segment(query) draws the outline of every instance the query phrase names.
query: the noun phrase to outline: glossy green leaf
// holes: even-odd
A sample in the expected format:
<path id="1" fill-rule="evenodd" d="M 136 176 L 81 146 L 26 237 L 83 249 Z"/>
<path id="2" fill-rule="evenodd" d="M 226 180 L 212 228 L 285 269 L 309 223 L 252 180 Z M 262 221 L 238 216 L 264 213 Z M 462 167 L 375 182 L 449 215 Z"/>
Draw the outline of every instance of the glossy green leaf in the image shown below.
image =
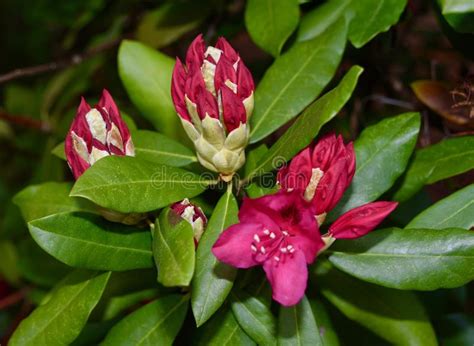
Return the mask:
<path id="1" fill-rule="evenodd" d="M 175 138 L 179 138 L 178 134 L 182 131 L 180 122 L 173 105 L 170 92 L 171 88 L 171 79 L 174 63 L 173 59 L 138 42 L 124 40 L 120 46 L 118 54 L 118 64 L 119 74 L 123 84 L 130 98 L 134 104 L 141 112 L 154 126 L 157 130 Z"/>
<path id="2" fill-rule="evenodd" d="M 234 289 L 231 293 L 231 305 L 234 316 L 244 331 L 259 345 L 276 345 L 277 341 L 275 336 L 276 334 L 276 320 L 271 311 L 269 306 L 265 304 L 256 297 L 246 293 L 242 290 Z"/>
<path id="3" fill-rule="evenodd" d="M 441 5 L 443 14 L 453 13 L 457 13 L 474 12 L 474 3 L 470 0 L 440 0 Z"/>
<path id="4" fill-rule="evenodd" d="M 392 344 L 401 345 L 416 345 L 433 346 L 437 345 L 436 337 L 427 315 L 414 293 L 407 291 L 401 291 L 378 286 L 357 280 L 336 270 L 332 269 L 318 281 L 322 287 L 322 294 L 346 316 L 367 328 Z"/>
<path id="5" fill-rule="evenodd" d="M 103 314 L 103 320 L 111 320 L 121 315 L 128 311 L 135 306 L 139 306 L 145 301 L 149 301 L 155 299 L 159 294 L 159 290 L 152 288 L 151 289 L 147 289 L 136 292 L 134 292 L 120 296 L 115 296 L 110 299 L 106 306 L 105 310 Z"/>
<path id="6" fill-rule="evenodd" d="M 199 330 L 201 333 L 198 339 L 197 345 L 202 346 L 253 346 L 257 344 L 245 333 L 236 320 L 231 310 L 229 309 L 223 309 L 225 310 L 220 310 L 210 319 L 208 323 L 204 324 Z"/>
<path id="7" fill-rule="evenodd" d="M 434 229 L 457 228 L 471 229 L 474 225 L 474 184 L 472 184 L 443 199 L 427 209 L 414 218 L 405 228 L 429 228 Z"/>
<path id="8" fill-rule="evenodd" d="M 126 213 L 150 211 L 164 207 L 174 202 L 193 197 L 204 191 L 206 187 L 213 182 L 188 171 L 173 167 L 154 163 L 146 160 L 125 156 L 109 156 L 100 160 L 88 169 L 76 182 L 71 192 L 71 196 L 84 197 L 103 207 Z"/>
<path id="9" fill-rule="evenodd" d="M 307 13 L 302 17 L 297 34 L 297 41 L 303 41 L 308 40 L 313 38 L 324 32 L 327 28 L 342 17 L 348 14 L 351 11 L 348 11 L 351 0 L 328 0 Z"/>
<path id="10" fill-rule="evenodd" d="M 51 152 L 54 155 L 59 158 L 63 160 L 66 160 L 65 148 L 65 144 L 66 143 L 62 142 L 55 146 Z"/>
<path id="11" fill-rule="evenodd" d="M 430 184 L 465 172 L 474 169 L 474 136 L 466 136 L 448 139 L 428 147 L 418 150 L 405 175 L 401 186 L 394 196 L 397 201 L 404 201 L 410 198 L 426 184 Z"/>
<path id="12" fill-rule="evenodd" d="M 273 64 L 266 72 L 255 92 L 255 109 L 251 119 L 251 143 L 262 139 L 295 117 L 319 95 L 332 78 L 342 57 L 346 42 L 347 26 L 345 20 L 339 20 L 315 39 L 295 44 L 284 54 L 275 60 Z"/>
<path id="13" fill-rule="evenodd" d="M 167 287 L 180 286 L 189 286 L 194 273 L 195 261 L 195 254 L 194 233 L 191 224 L 182 218 L 168 208 L 161 212 L 159 219 L 156 220 L 153 232 L 153 253 L 158 272 L 158 282 Z"/>
<path id="14" fill-rule="evenodd" d="M 245 21 L 247 29 L 253 41 L 261 48 L 274 56 L 278 56 L 285 42 L 296 28 L 299 21 L 299 5 L 297 0 L 248 0 L 245 12 Z"/>
<path id="15" fill-rule="evenodd" d="M 339 346 L 339 340 L 336 331 L 333 326 L 329 316 L 326 310 L 322 301 L 318 299 L 310 298 L 309 300 L 314 317 L 317 325 L 319 329 L 319 333 L 321 338 L 322 344 L 325 346 Z"/>
<path id="16" fill-rule="evenodd" d="M 185 318 L 188 306 L 189 296 L 174 295 L 170 295 L 158 299 L 133 312 L 118 323 L 112 328 L 101 345 L 105 346 L 110 345 L 116 346 L 123 345 L 172 345 L 175 338 L 181 328 Z"/>
<path id="17" fill-rule="evenodd" d="M 359 48 L 363 46 L 378 34 L 382 32 L 388 31 L 391 26 L 397 23 L 406 5 L 407 0 L 379 0 L 375 2 L 372 0 L 359 0 L 351 2 L 351 10 L 354 11 L 354 16 L 351 22 L 349 32 L 349 38 L 352 44 L 357 48 Z"/>
<path id="18" fill-rule="evenodd" d="M 451 288 L 461 286 L 474 279 L 474 232 L 466 230 L 453 228 L 440 230 L 426 229 L 392 229 L 376 230 L 361 238 L 350 240 L 339 240 L 331 247 L 329 260 L 338 268 L 360 279 L 384 286 L 408 290 L 433 290 L 441 288 Z"/>
<path id="19" fill-rule="evenodd" d="M 72 269 L 72 268 L 57 260 L 39 247 L 31 237 L 28 237 L 20 242 L 18 247 L 19 259 L 18 263 L 22 276 L 22 277 L 35 284 L 49 287 L 54 285 L 65 277 Z"/>
<path id="20" fill-rule="evenodd" d="M 42 184 L 29 186 L 16 194 L 13 200 L 15 204 L 19 207 L 26 222 L 32 221 L 32 220 L 59 213 L 77 211 L 96 212 L 96 207 L 91 203 L 80 198 L 68 197 L 73 184 L 67 183 L 48 182 Z"/>
<path id="21" fill-rule="evenodd" d="M 264 156 L 247 175 L 246 179 L 251 179 L 254 177 L 270 171 L 282 165 L 310 143 L 318 133 L 322 126 L 336 116 L 337 114 L 349 99 L 357 83 L 358 78 L 363 70 L 359 66 L 355 66 L 346 74 L 337 87 L 332 90 L 310 105 L 286 132 L 270 149 Z"/>
<path id="22" fill-rule="evenodd" d="M 223 303 L 232 288 L 236 273 L 236 269 L 218 261 L 211 251 L 212 247 L 217 240 L 220 234 L 228 227 L 238 222 L 238 207 L 237 202 L 231 191 L 231 185 L 229 185 L 227 192 L 221 197 L 215 208 L 197 248 L 195 277 L 192 282 L 192 310 L 198 327 L 205 323 L 217 310 Z"/>
<path id="23" fill-rule="evenodd" d="M 335 209 L 331 214 L 332 218 L 337 215 L 356 207 L 375 200 L 390 188 L 404 171 L 416 143 L 420 126 L 420 117 L 418 113 L 407 113 L 385 119 L 374 125 L 366 128 L 354 144 L 356 156 L 356 171 L 352 183 Z"/>
<path id="24" fill-rule="evenodd" d="M 297 305 L 290 307 L 281 306 L 280 308 L 278 328 L 278 345 L 286 345 L 290 346 L 299 345 L 323 345 L 317 324 L 307 297 L 304 297 Z"/>
<path id="25" fill-rule="evenodd" d="M 109 222 L 98 216 L 81 213 L 67 213 L 65 214 L 58 214 L 35 220 L 29 223 L 29 229 L 32 236 L 38 244 L 48 253 L 60 261 L 74 267 L 90 269 L 119 271 L 153 267 L 151 245 L 151 234 L 147 231 L 137 232 L 136 228 L 116 223 Z"/>
<path id="26" fill-rule="evenodd" d="M 165 164 L 169 166 L 179 167 L 184 166 L 197 161 L 197 159 L 194 152 L 179 142 L 159 133 L 145 130 L 139 130 L 131 133 L 135 147 L 136 157 L 161 164 Z"/>
<path id="27" fill-rule="evenodd" d="M 10 340 L 9 345 L 13 346 L 36 345 L 65 345 L 69 344 L 79 335 L 87 320 L 90 314 L 100 299 L 108 281 L 110 273 L 98 274 L 94 272 L 80 271 L 75 271 L 68 276 L 53 292 L 45 304 L 40 306 L 34 310 L 32 314 L 22 321 Z"/>

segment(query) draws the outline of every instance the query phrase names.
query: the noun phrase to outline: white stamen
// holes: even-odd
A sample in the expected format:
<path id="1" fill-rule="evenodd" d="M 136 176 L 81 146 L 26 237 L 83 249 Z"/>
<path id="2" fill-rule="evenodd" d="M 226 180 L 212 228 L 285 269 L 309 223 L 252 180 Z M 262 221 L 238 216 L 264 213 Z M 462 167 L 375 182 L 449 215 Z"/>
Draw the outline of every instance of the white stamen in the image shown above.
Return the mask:
<path id="1" fill-rule="evenodd" d="M 271 239 L 275 239 L 276 236 L 275 233 L 271 232 L 269 236 L 270 236 Z"/>
<path id="2" fill-rule="evenodd" d="M 295 251 L 295 250 L 293 247 L 292 249 L 288 251 L 291 253 L 294 253 Z"/>
<path id="3" fill-rule="evenodd" d="M 260 250 L 262 254 L 265 254 L 266 252 L 265 247 L 263 246 L 261 246 Z"/>
<path id="4" fill-rule="evenodd" d="M 252 244 L 251 246 L 251 250 L 254 252 L 257 252 L 257 247 Z"/>
<path id="5" fill-rule="evenodd" d="M 280 251 L 283 253 L 287 253 L 287 248 L 280 248 Z"/>
<path id="6" fill-rule="evenodd" d="M 280 258 L 278 256 L 274 256 L 274 260 L 278 262 L 280 261 Z"/>
<path id="7" fill-rule="evenodd" d="M 288 245 L 287 248 L 288 252 L 289 251 L 293 249 L 293 246 L 292 245 Z"/>
<path id="8" fill-rule="evenodd" d="M 282 231 L 282 233 L 284 236 L 288 236 L 290 234 L 286 231 Z"/>
<path id="9" fill-rule="evenodd" d="M 271 232 L 267 229 L 266 229 L 262 232 L 266 235 L 269 235 L 270 233 Z"/>
<path id="10" fill-rule="evenodd" d="M 257 243 L 260 242 L 260 239 L 258 235 L 256 233 L 253 238 L 254 238 L 254 239 Z"/>

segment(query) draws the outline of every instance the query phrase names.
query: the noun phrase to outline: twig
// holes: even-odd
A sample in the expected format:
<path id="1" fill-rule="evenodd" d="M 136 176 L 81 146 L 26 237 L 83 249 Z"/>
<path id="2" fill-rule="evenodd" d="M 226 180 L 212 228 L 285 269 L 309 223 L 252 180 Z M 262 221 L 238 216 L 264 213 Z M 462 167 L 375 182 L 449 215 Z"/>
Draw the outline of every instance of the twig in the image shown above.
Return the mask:
<path id="1" fill-rule="evenodd" d="M 42 121 L 25 116 L 16 115 L 12 115 L 2 111 L 0 111 L 0 120 L 4 120 L 10 123 L 21 126 L 34 129 L 39 130 L 43 132 L 50 132 L 51 128 L 50 124 Z"/>
<path id="2" fill-rule="evenodd" d="M 21 290 L 11 294 L 0 300 L 0 310 L 2 310 L 9 307 L 9 306 L 14 305 L 23 300 L 25 296 L 25 290 Z"/>
<path id="3" fill-rule="evenodd" d="M 78 53 L 66 58 L 44 64 L 22 68 L 16 69 L 0 76 L 0 84 L 16 79 L 54 71 L 77 65 L 86 60 L 100 53 L 111 49 L 117 46 L 123 38 L 122 36 L 118 39 L 110 41 L 89 49 L 83 53 Z"/>

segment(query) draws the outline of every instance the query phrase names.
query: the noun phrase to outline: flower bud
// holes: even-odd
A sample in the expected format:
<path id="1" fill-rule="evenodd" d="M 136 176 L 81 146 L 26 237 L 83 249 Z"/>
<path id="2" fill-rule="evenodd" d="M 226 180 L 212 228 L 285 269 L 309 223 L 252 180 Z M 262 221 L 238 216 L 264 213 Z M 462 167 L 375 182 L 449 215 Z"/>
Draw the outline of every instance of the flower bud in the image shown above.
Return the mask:
<path id="1" fill-rule="evenodd" d="M 323 137 L 313 148 L 308 147 L 295 156 L 289 165 L 280 169 L 277 177 L 278 183 L 282 189 L 290 190 L 300 190 L 305 199 L 312 202 L 320 225 L 323 221 L 327 212 L 334 208 L 351 182 L 355 172 L 355 155 L 352 141 L 345 145 L 341 136 L 337 137 L 333 134 Z"/>
<path id="2" fill-rule="evenodd" d="M 191 203 L 190 203 L 188 199 L 184 199 L 183 201 L 174 203 L 171 207 L 171 211 L 172 210 L 183 219 L 191 225 L 194 232 L 194 239 L 196 247 L 202 235 L 207 224 L 207 219 L 201 208 Z"/>
<path id="3" fill-rule="evenodd" d="M 254 83 L 250 72 L 235 51 L 224 38 L 219 38 L 214 48 L 210 46 L 206 48 L 201 34 L 200 35 L 191 43 L 186 56 L 186 67 L 177 59 L 173 73 L 171 91 L 175 108 L 181 119 L 185 131 L 194 144 L 198 158 L 203 166 L 213 171 L 221 173 L 222 179 L 229 181 L 232 176 L 245 162 L 245 148 L 248 144 L 249 134 L 248 120 L 253 110 L 253 99 Z"/>
<path id="4" fill-rule="evenodd" d="M 108 91 L 104 89 L 100 100 L 97 106 L 91 108 L 83 97 L 65 141 L 65 151 L 68 164 L 72 171 L 75 178 L 78 179 L 84 172 L 88 168 L 100 159 L 108 155 L 130 156 L 134 156 L 134 148 L 129 129 L 121 117 L 117 107 Z"/>

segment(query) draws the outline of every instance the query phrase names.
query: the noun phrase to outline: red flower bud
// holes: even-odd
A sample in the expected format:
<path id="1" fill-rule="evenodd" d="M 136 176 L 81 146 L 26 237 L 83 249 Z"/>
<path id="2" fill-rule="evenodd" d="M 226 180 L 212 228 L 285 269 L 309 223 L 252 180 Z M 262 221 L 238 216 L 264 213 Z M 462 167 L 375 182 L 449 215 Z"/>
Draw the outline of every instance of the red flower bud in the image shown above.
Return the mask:
<path id="1" fill-rule="evenodd" d="M 68 163 L 76 179 L 80 177 L 84 171 L 101 158 L 110 155 L 117 155 L 121 156 L 125 155 L 134 156 L 134 148 L 128 127 L 123 120 L 116 105 L 108 91 L 104 90 L 101 98 L 97 106 L 92 109 L 82 97 L 82 99 L 65 141 L 65 151 Z"/>
<path id="2" fill-rule="evenodd" d="M 397 207 L 398 203 L 396 202 L 379 201 L 377 202 L 369 203 L 353 209 L 345 213 L 336 220 L 329 228 L 329 233 L 333 238 L 340 239 L 351 239 L 360 237 L 371 231 L 377 226 Z"/>
<path id="3" fill-rule="evenodd" d="M 194 233 L 194 238 L 196 247 L 204 231 L 207 224 L 207 219 L 201 208 L 191 203 L 190 203 L 188 199 L 184 199 L 183 201 L 174 203 L 170 208 L 178 215 L 192 226 Z"/>

